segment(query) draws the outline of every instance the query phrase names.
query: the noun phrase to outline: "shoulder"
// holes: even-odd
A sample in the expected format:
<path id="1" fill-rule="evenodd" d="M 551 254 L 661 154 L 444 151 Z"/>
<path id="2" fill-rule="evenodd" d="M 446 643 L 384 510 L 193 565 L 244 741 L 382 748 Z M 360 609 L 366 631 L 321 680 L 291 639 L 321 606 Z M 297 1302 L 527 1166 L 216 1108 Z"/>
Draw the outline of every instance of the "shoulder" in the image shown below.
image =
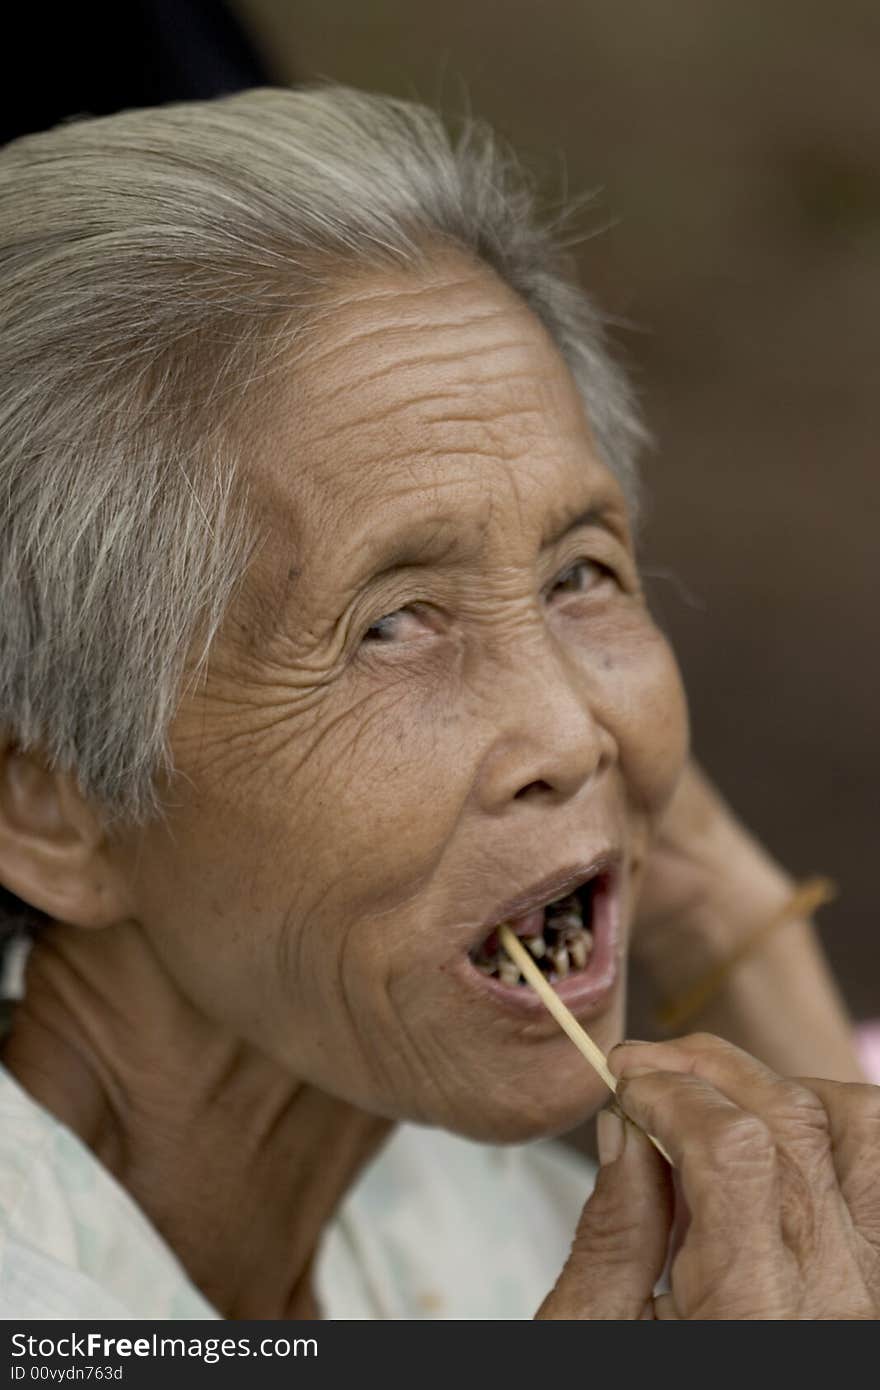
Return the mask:
<path id="1" fill-rule="evenodd" d="M 37 1320 L 102 1318 L 125 1319 L 134 1316 L 118 1299 L 88 1276 L 48 1256 L 42 1251 L 12 1235 L 0 1241 L 0 1320 Z"/>

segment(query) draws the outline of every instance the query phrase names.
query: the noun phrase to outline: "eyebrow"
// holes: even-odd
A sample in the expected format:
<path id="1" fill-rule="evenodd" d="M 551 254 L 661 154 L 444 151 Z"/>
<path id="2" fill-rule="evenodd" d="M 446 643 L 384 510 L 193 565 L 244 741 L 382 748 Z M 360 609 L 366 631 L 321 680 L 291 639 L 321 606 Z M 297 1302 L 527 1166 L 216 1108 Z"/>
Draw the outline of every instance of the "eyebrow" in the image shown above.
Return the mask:
<path id="1" fill-rule="evenodd" d="M 449 528 L 454 527 L 455 517 L 439 517 L 434 519 L 421 518 L 402 534 L 398 532 L 374 557 L 369 577 L 370 581 L 397 570 L 442 564 L 457 548 L 457 537 L 449 534 Z M 610 509 L 600 504 L 592 504 L 575 516 L 565 521 L 550 533 L 542 537 L 541 549 L 546 550 L 558 544 L 568 535 L 578 529 L 598 526 L 619 539 L 618 531 L 613 522 Z"/>
<path id="2" fill-rule="evenodd" d="M 456 547 L 456 539 L 445 532 L 451 518 L 440 518 L 432 519 L 420 518 L 403 532 L 399 532 L 382 545 L 373 557 L 370 578 L 374 579 L 395 570 L 440 564 Z"/>
<path id="3" fill-rule="evenodd" d="M 593 504 L 566 522 L 542 540 L 542 549 L 547 549 L 559 543 L 569 534 L 578 529 L 598 526 L 607 531 L 612 535 L 619 538 L 618 530 L 613 521 L 610 509 L 599 504 Z"/>

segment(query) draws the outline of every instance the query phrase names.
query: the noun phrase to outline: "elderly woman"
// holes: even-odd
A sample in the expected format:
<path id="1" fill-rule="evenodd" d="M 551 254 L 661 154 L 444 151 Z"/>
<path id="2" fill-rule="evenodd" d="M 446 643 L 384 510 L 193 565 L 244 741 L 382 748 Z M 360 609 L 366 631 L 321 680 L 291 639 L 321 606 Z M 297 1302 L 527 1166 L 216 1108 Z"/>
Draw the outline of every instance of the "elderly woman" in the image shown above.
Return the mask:
<path id="1" fill-rule="evenodd" d="M 677 993 L 787 902 L 793 887 L 686 762 L 686 711 L 676 665 L 642 598 L 631 532 L 638 421 L 597 325 L 511 163 L 473 126 L 455 143 L 427 111 L 334 88 L 306 92 L 269 91 L 73 124 L 11 145 L 1 157 L 3 590 L 0 594 L 0 871 L 7 924 L 33 939 L 0 1071 L 0 1306 L 7 1316 L 425 1317 L 876 1317 L 879 1307 L 876 1090 L 858 1084 L 845 1019 L 805 922 L 789 924 L 734 970 L 701 1019 L 763 1058 L 701 1033 L 673 1043 L 620 1046 L 631 935 L 663 990 Z M 497 946 L 503 921 L 524 938 L 559 995 L 611 1056 L 621 1113 L 600 1116 L 600 1179 L 563 1147 L 522 1143 L 568 1132 L 605 1104 L 607 1092 Z M 690 1214 L 665 1294 L 653 1297 L 670 1245 L 674 1186 L 646 1131 L 670 1151 Z"/>

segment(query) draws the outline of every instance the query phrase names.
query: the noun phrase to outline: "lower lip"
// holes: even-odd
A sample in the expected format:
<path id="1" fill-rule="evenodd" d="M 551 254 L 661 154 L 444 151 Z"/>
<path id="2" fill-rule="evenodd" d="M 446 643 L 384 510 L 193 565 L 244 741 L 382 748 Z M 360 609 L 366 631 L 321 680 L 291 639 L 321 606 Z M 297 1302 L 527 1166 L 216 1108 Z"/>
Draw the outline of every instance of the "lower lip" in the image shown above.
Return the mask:
<path id="1" fill-rule="evenodd" d="M 618 946 L 620 923 L 620 898 L 618 874 L 606 876 L 605 883 L 594 893 L 592 921 L 593 948 L 587 967 L 553 983 L 552 988 L 562 1002 L 576 1015 L 591 1016 L 601 1013 L 608 1005 L 620 975 L 620 966 Z M 469 988 L 477 987 L 481 993 L 505 1009 L 522 1017 L 548 1016 L 545 1006 L 536 992 L 528 985 L 508 985 L 477 970 L 466 956 L 465 971 Z"/>

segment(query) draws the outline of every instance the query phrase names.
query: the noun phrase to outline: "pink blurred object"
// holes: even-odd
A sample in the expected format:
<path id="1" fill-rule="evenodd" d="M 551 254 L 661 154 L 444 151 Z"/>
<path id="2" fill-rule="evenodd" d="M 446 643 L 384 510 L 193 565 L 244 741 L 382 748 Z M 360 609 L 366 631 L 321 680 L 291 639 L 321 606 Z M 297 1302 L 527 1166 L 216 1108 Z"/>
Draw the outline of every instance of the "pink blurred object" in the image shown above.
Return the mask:
<path id="1" fill-rule="evenodd" d="M 875 1084 L 880 1084 L 880 1020 L 869 1020 L 859 1024 L 856 1029 L 856 1045 L 860 1061 L 869 1081 Z"/>

